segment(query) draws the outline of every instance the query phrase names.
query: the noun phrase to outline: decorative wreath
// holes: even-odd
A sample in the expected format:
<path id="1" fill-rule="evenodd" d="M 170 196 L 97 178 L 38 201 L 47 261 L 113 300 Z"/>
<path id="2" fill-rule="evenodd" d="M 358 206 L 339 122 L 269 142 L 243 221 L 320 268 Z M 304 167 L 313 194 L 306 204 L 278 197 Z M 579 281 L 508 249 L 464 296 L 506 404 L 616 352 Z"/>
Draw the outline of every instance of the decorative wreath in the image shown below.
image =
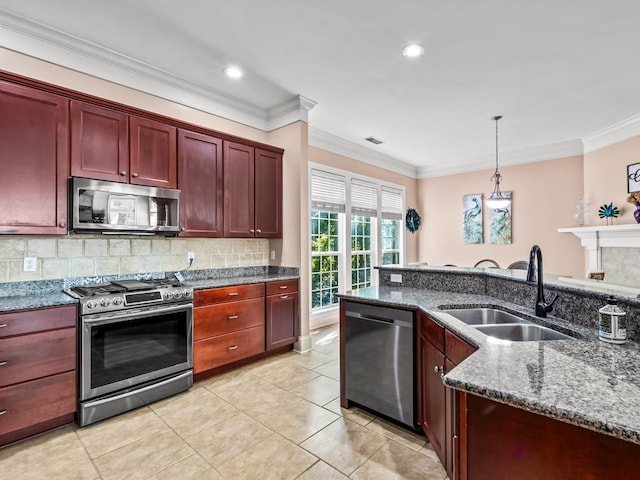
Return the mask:
<path id="1" fill-rule="evenodd" d="M 413 208 L 408 208 L 406 215 L 406 227 L 411 233 L 415 233 L 419 228 L 421 224 L 421 217 L 419 213 Z"/>

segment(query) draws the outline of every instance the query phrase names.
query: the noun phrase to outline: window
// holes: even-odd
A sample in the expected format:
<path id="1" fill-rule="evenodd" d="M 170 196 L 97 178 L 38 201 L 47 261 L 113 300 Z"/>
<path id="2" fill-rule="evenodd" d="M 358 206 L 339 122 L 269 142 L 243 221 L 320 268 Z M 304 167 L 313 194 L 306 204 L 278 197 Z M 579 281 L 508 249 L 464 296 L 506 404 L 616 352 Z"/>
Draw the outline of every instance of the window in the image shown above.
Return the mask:
<path id="1" fill-rule="evenodd" d="M 402 188 L 327 167 L 313 166 L 310 173 L 311 209 L 311 310 L 319 310 L 331 307 L 338 303 L 337 293 L 341 290 L 357 289 L 376 285 L 377 279 L 376 265 L 402 264 L 404 239 L 402 225 L 404 206 L 404 192 Z"/>
<path id="2" fill-rule="evenodd" d="M 338 214 L 333 212 L 313 210 L 311 220 L 311 272 L 312 280 L 311 285 L 312 293 L 311 298 L 312 308 L 319 308 L 329 306 L 337 303 L 339 299 L 335 296 L 338 291 L 339 280 L 338 276 L 339 260 L 339 236 Z"/>

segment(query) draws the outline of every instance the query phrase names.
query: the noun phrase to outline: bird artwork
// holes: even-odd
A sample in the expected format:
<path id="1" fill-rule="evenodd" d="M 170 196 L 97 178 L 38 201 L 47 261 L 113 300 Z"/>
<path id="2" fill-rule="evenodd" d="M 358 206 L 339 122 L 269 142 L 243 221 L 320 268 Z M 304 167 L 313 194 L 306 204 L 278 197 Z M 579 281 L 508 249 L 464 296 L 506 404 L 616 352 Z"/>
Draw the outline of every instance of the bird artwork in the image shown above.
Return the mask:
<path id="1" fill-rule="evenodd" d="M 483 220 L 482 196 L 478 194 L 468 195 L 463 196 L 463 242 L 466 244 L 478 244 L 483 243 L 483 225 L 482 218 Z"/>
<path id="2" fill-rule="evenodd" d="M 598 213 L 600 218 L 606 218 L 607 225 L 611 225 L 613 218 L 617 218 L 620 213 L 619 209 L 613 205 L 613 202 L 600 206 Z"/>

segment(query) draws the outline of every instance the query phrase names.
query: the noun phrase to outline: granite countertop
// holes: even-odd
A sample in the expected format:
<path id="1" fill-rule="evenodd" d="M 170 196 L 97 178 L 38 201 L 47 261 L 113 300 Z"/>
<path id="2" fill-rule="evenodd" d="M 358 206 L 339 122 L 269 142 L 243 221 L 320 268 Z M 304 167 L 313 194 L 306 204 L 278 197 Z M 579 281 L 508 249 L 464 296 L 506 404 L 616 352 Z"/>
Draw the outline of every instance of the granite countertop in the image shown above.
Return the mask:
<path id="1" fill-rule="evenodd" d="M 0 313 L 5 313 L 14 311 L 25 310 L 74 304 L 78 304 L 78 301 L 61 291 L 57 292 L 37 293 L 0 297 Z"/>
<path id="2" fill-rule="evenodd" d="M 269 282 L 287 280 L 295 280 L 299 278 L 299 275 L 279 274 L 274 274 L 269 274 L 231 277 L 225 278 L 216 278 L 196 280 L 186 280 L 185 284 L 192 286 L 196 290 L 211 288 L 231 286 L 265 282 Z"/>
<path id="3" fill-rule="evenodd" d="M 341 298 L 377 304 L 423 310 L 442 325 L 479 348 L 444 377 L 444 383 L 448 386 L 533 412 L 640 444 L 640 409 L 636 406 L 640 400 L 640 345 L 632 341 L 620 346 L 598 341 L 597 332 L 554 317 L 543 319 L 531 316 L 532 310 L 484 295 L 476 295 L 387 286 L 367 288 L 342 294 Z M 440 306 L 498 306 L 578 337 L 574 340 L 515 342 L 496 341 L 450 315 L 438 310 Z"/>

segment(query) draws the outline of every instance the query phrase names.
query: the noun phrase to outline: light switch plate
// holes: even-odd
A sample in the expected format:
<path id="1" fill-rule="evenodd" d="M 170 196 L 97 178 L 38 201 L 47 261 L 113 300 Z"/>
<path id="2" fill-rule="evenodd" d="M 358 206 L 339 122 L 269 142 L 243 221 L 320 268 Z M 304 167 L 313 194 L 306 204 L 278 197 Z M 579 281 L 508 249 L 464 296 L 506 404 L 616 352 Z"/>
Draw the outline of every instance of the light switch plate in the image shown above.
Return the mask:
<path id="1" fill-rule="evenodd" d="M 23 271 L 26 272 L 35 272 L 37 269 L 37 257 L 24 257 L 23 266 Z"/>
<path id="2" fill-rule="evenodd" d="M 402 283 L 402 274 L 390 274 L 390 281 L 394 283 Z"/>

